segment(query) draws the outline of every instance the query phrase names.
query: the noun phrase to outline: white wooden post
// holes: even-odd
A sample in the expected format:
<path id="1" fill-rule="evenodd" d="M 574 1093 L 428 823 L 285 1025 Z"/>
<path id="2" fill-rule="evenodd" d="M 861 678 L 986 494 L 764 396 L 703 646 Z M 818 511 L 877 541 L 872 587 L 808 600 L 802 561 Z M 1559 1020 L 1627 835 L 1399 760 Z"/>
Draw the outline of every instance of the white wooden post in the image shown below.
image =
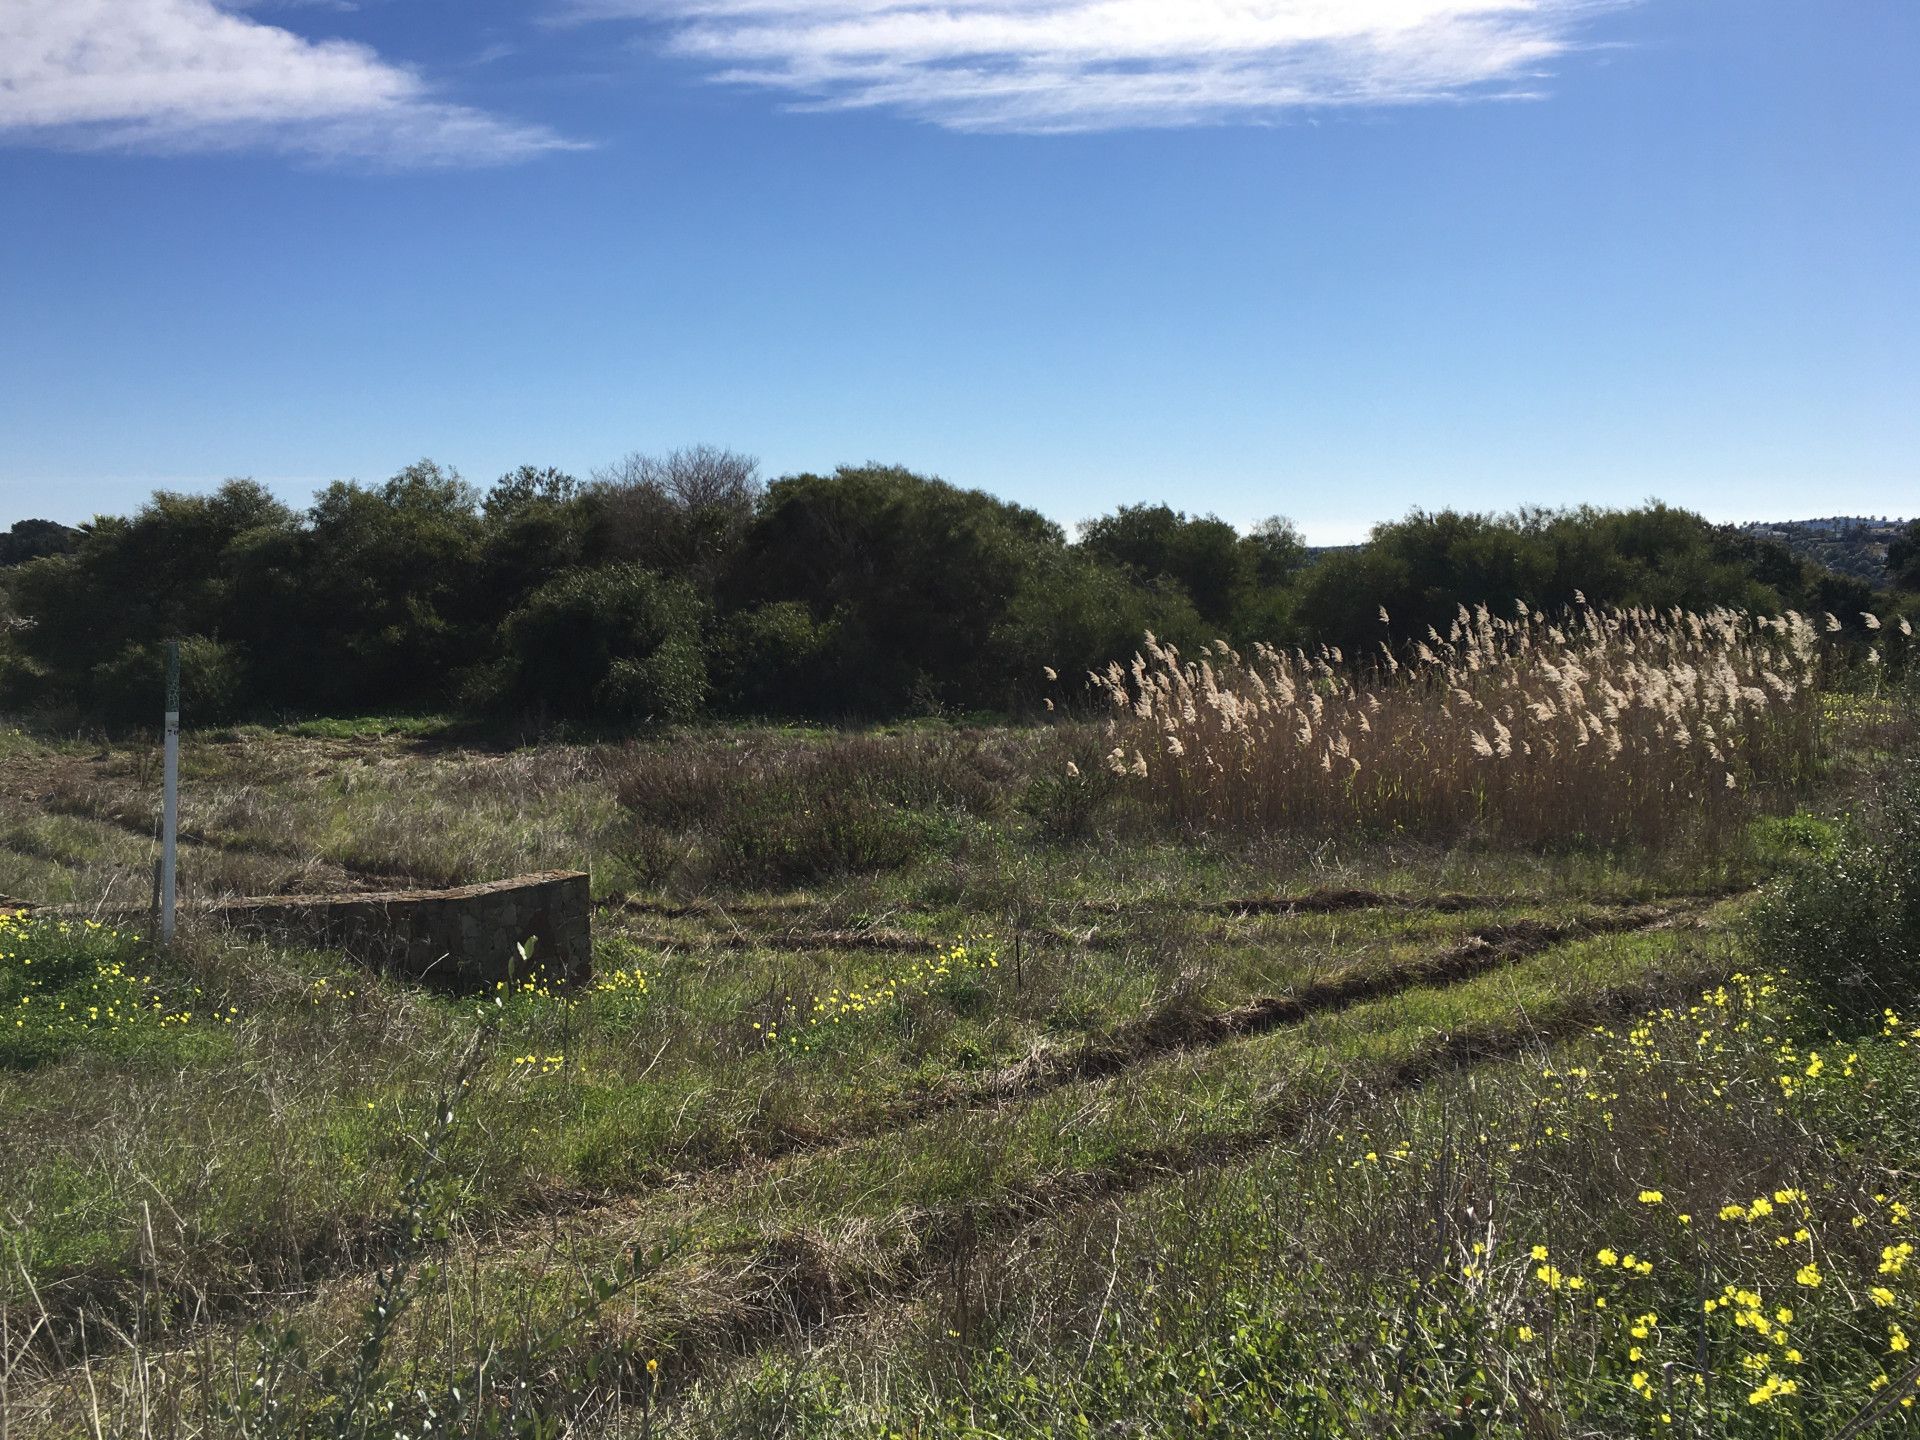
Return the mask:
<path id="1" fill-rule="evenodd" d="M 164 743 L 163 845 L 161 863 L 161 942 L 170 945 L 175 934 L 176 864 L 178 809 L 179 713 L 180 701 L 180 654 L 178 640 L 170 640 L 167 647 L 166 700 Z"/>

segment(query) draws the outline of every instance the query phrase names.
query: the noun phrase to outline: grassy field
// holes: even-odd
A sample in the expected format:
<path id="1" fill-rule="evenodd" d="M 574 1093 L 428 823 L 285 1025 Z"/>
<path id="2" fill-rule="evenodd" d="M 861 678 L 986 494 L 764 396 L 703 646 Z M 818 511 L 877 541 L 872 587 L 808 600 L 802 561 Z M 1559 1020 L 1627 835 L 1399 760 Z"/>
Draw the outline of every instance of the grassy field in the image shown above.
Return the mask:
<path id="1" fill-rule="evenodd" d="M 1697 784 L 1696 751 L 1710 742 L 1714 801 L 1608 809 L 1604 839 L 1572 822 L 1556 838 L 1544 727 L 1579 726 L 1569 795 L 1598 795 L 1584 720 L 1516 712 L 1480 735 L 1521 767 L 1506 781 L 1473 777 L 1457 743 L 1446 781 L 1416 794 L 1411 769 L 1380 760 L 1386 778 L 1307 825 L 1197 799 L 1196 782 L 1134 772 L 1144 748 L 1093 718 L 1029 728 L 693 732 L 649 742 L 489 749 L 423 721 L 247 729 L 190 736 L 185 748 L 185 942 L 156 959 L 126 924 L 20 918 L 0 929 L 0 1435 L 957 1435 L 1834 1433 L 1878 1398 L 1904 1424 L 1907 1330 L 1920 1330 L 1905 1267 L 1911 1141 L 1920 1129 L 1908 1020 L 1840 1022 L 1752 938 L 1756 891 L 1843 843 L 1843 815 L 1912 744 L 1907 708 L 1808 690 L 1766 711 L 1613 719 L 1633 785 Z M 420 991 L 328 956 L 275 950 L 193 923 L 202 902 L 221 896 L 446 884 L 564 865 L 592 869 L 596 980 L 560 993 L 537 979 L 481 996 Z M 0 738 L 0 895 L 105 912 L 146 900 L 156 761 L 147 747 Z M 1392 714 L 1401 750 L 1421 731 L 1413 693 L 1335 698 L 1352 716 Z M 1494 679 L 1430 688 L 1436 705 L 1486 705 Z M 1189 727 L 1181 760 L 1222 742 Z M 1265 795 L 1311 782 L 1262 772 Z"/>

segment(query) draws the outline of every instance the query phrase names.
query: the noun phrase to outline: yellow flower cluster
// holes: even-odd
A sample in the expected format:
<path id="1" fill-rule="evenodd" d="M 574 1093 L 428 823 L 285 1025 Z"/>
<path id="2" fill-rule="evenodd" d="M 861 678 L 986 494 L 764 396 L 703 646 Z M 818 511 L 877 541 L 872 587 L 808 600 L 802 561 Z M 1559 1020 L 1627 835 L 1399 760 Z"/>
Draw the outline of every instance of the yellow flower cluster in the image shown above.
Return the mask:
<path id="1" fill-rule="evenodd" d="M 1631 1250 L 1623 1256 L 1610 1247 L 1602 1247 L 1596 1254 L 1596 1262 L 1604 1268 L 1619 1268 L 1622 1272 L 1644 1276 L 1651 1274 L 1653 1269 L 1653 1262 L 1637 1256 Z"/>
<path id="2" fill-rule="evenodd" d="M 1768 1375 L 1761 1385 L 1750 1392 L 1748 1399 L 1750 1405 L 1763 1405 L 1780 1396 L 1789 1396 L 1798 1393 L 1798 1384 L 1794 1379 L 1774 1373 Z"/>
<path id="3" fill-rule="evenodd" d="M 649 989 L 649 979 L 645 972 L 636 967 L 626 967 L 613 970 L 600 975 L 596 978 L 593 988 L 596 993 L 629 997 L 638 997 L 646 995 Z"/>
<path id="4" fill-rule="evenodd" d="M 132 969 L 140 937 L 119 932 L 92 920 L 37 919 L 23 912 L 0 912 L 0 1061 L 35 1064 L 76 1045 L 94 1044 L 186 1025 L 194 1018 L 191 1009 L 174 1007 L 155 993 L 151 976 Z M 236 1012 L 230 1009 L 211 1016 L 216 1023 L 231 1023 Z"/>
<path id="5" fill-rule="evenodd" d="M 525 1053 L 514 1053 L 507 1059 L 516 1074 L 538 1077 L 550 1076 L 569 1068 L 576 1077 L 587 1073 L 579 1056 L 553 1046 L 552 1022 L 557 1017 L 570 1023 L 578 1007 L 604 997 L 614 1002 L 616 1008 L 649 996 L 651 977 L 638 966 L 625 965 L 599 972 L 590 985 L 575 988 L 537 968 L 525 975 L 496 982 L 489 999 L 481 1002 L 479 1011 L 483 1018 L 505 1012 L 529 1026 L 533 1033 L 521 1035 L 517 1042 L 529 1045 Z"/>
<path id="6" fill-rule="evenodd" d="M 1473 1241 L 1447 1273 L 1471 1316 L 1505 1311 L 1499 1333 L 1524 1373 L 1546 1358 L 1540 1347 L 1595 1345 L 1591 1373 L 1645 1416 L 1630 1428 L 1721 1433 L 1735 1414 L 1773 1407 L 1785 1425 L 1898 1383 L 1919 1351 L 1920 1309 L 1914 1247 L 1900 1232 L 1915 1226 L 1913 1203 L 1893 1193 L 1866 1195 L 1824 1175 L 1738 1194 L 1689 1195 L 1680 1176 L 1648 1175 L 1625 1188 L 1606 1234 L 1570 1246 L 1556 1238 Z M 1635 1127 L 1670 1122 L 1648 1115 L 1647 1105 L 1720 1111 L 1746 1125 L 1826 1123 L 1822 1114 L 1794 1115 L 1803 1106 L 1849 1103 L 1866 1073 L 1859 1054 L 1825 1040 L 1810 1045 L 1797 988 L 1782 976 L 1737 974 L 1686 1004 L 1656 1010 L 1617 1031 L 1598 1025 L 1585 1052 L 1538 1068 L 1530 1104 L 1480 1112 L 1474 1131 L 1449 1133 L 1448 1145 L 1476 1140 L 1488 1165 L 1559 1163 L 1557 1152 L 1611 1146 L 1615 1110 L 1633 1105 Z M 1364 1133 L 1334 1137 L 1344 1152 L 1327 1177 L 1361 1185 L 1425 1184 L 1430 1151 L 1392 1136 Z M 1890 1056 L 1920 1037 L 1913 1021 L 1889 1011 L 1880 1038 Z M 1690 1299 L 1706 1256 L 1720 1288 Z M 1850 1228 L 1865 1235 L 1841 1244 L 1833 1232 Z M 1908 1410 L 1920 1408 L 1920 1389 L 1899 1400 Z"/>
<path id="7" fill-rule="evenodd" d="M 860 986 L 842 990 L 837 987 L 813 999 L 809 1007 L 786 1020 L 769 1023 L 753 1022 L 753 1027 L 770 1047 L 783 1041 L 792 1050 L 810 1050 L 836 1026 L 865 1018 L 911 995 L 924 994 L 950 978 L 989 971 L 999 967 L 999 952 L 988 933 L 970 943 L 963 939 L 931 955 L 919 957 L 895 973 L 878 976 Z"/>
<path id="8" fill-rule="evenodd" d="M 331 1001 L 344 1001 L 356 998 L 359 992 L 335 983 L 328 977 L 322 976 L 314 981 L 307 989 L 306 998 L 309 1004 L 319 1006 Z"/>
<path id="9" fill-rule="evenodd" d="M 1721 1208 L 1717 1216 L 1721 1221 L 1753 1223 L 1772 1217 L 1778 1209 L 1804 1208 L 1807 1200 L 1805 1192 L 1794 1188 L 1774 1190 L 1770 1198 L 1766 1195 L 1757 1196 L 1749 1203 L 1731 1202 Z"/>
<path id="10" fill-rule="evenodd" d="M 525 999 L 554 999 L 558 994 L 545 971 L 537 969 L 530 975 L 518 978 L 497 981 L 494 988 L 496 1000 Z"/>

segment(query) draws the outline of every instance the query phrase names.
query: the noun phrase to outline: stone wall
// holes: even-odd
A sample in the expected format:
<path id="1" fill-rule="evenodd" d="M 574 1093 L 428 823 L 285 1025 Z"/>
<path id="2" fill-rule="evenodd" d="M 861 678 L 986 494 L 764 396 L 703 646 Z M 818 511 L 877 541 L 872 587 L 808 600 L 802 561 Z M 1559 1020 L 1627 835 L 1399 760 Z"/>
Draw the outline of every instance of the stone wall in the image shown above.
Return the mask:
<path id="1" fill-rule="evenodd" d="M 526 944 L 536 967 L 567 984 L 579 983 L 591 977 L 589 876 L 578 872 L 545 872 L 456 889 L 331 896 L 290 896 L 222 901 L 200 913 L 239 932 L 315 949 L 337 949 L 363 964 L 443 988 L 478 991 L 526 970 L 515 947 Z"/>

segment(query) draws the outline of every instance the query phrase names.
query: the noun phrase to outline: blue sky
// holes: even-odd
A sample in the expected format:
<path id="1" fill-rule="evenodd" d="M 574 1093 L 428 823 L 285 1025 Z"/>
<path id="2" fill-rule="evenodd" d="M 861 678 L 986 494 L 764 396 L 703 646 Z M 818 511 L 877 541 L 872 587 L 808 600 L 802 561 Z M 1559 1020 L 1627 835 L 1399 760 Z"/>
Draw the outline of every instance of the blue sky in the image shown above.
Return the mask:
<path id="1" fill-rule="evenodd" d="M 252 474 L 298 502 L 330 478 L 376 480 L 429 455 L 484 483 L 523 460 L 586 472 L 627 452 L 705 441 L 757 453 L 769 475 L 878 458 L 986 488 L 1070 522 L 1146 498 L 1239 521 L 1289 514 L 1318 542 L 1340 542 L 1412 507 L 1635 502 L 1654 495 L 1722 519 L 1920 512 L 1920 5 L 1889 0 L 805 0 L 7 0 L 0 8 L 0 520 L 126 510 L 151 491 Z"/>

